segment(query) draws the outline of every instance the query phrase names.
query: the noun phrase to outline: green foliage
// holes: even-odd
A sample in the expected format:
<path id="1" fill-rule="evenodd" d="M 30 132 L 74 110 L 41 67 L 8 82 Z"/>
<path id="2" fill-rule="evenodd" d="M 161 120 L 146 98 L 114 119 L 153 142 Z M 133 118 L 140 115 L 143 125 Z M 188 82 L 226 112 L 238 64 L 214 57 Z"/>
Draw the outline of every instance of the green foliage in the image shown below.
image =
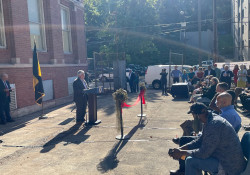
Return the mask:
<path id="1" fill-rule="evenodd" d="M 145 65 L 156 64 L 164 64 L 168 63 L 169 57 L 169 50 L 180 53 L 185 53 L 185 62 L 189 64 L 198 64 L 198 54 L 197 49 L 185 48 L 180 40 L 180 31 L 181 29 L 180 22 L 187 21 L 186 31 L 197 31 L 198 27 L 197 16 L 197 0 L 85 0 L 85 22 L 87 27 L 88 57 L 92 57 L 93 52 L 103 52 L 108 53 L 125 52 L 128 64 L 132 63 Z M 221 1 L 217 1 L 218 19 L 224 19 L 223 23 L 218 23 L 219 33 L 229 33 L 230 31 L 231 18 L 230 13 L 230 0 L 225 0 Z M 202 12 L 202 30 L 212 29 L 212 0 L 201 0 Z M 230 54 L 228 47 L 223 45 L 224 50 L 227 50 L 226 54 Z M 205 60 L 208 56 L 207 53 L 202 53 Z M 184 14 L 179 13 L 183 10 Z M 219 53 L 225 54 L 224 53 L 223 51 Z"/>

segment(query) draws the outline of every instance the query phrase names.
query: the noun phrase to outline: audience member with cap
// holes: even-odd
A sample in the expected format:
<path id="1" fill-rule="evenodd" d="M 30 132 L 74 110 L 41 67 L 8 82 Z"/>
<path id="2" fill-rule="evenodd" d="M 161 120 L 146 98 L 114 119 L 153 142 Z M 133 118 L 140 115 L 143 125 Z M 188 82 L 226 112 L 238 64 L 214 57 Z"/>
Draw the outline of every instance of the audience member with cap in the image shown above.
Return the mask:
<path id="1" fill-rule="evenodd" d="M 220 166 L 226 174 L 231 175 L 238 175 L 244 171 L 246 164 L 239 139 L 234 129 L 230 123 L 225 119 L 217 115 L 212 115 L 204 104 L 200 103 L 195 103 L 190 107 L 190 111 L 187 113 L 192 113 L 193 115 L 198 117 L 200 121 L 204 124 L 203 129 L 202 135 L 198 137 L 194 140 L 189 143 L 177 148 L 169 150 L 169 155 L 178 161 L 180 159 L 185 160 L 185 171 L 173 171 L 169 174 L 174 175 L 178 175 L 182 174 L 189 175 L 201 174 L 202 170 L 210 173 L 215 174 L 219 173 Z"/>

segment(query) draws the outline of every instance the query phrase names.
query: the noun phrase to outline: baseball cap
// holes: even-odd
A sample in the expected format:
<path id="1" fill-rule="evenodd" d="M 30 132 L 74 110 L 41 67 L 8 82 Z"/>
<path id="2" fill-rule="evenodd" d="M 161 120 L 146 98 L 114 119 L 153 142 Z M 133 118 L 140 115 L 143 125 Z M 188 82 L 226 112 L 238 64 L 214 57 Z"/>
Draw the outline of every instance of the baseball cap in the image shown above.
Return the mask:
<path id="1" fill-rule="evenodd" d="M 204 109 L 208 110 L 207 106 L 205 104 L 197 102 L 198 103 L 193 104 L 190 108 L 190 111 L 186 112 L 189 114 L 192 113 L 197 114 L 201 114 L 203 109 Z"/>

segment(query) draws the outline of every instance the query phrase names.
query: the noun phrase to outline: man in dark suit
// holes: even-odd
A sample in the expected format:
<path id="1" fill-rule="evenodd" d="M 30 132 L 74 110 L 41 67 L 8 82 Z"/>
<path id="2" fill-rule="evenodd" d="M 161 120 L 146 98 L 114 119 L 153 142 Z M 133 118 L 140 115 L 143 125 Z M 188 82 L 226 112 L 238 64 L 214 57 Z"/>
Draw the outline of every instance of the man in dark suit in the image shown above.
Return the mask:
<path id="1" fill-rule="evenodd" d="M 225 66 L 224 68 L 224 72 L 223 70 L 220 77 L 220 81 L 222 82 L 226 82 L 228 85 L 230 90 L 231 84 L 231 80 L 234 75 L 233 75 L 232 71 L 230 71 L 228 66 Z"/>
<path id="2" fill-rule="evenodd" d="M 136 77 L 134 72 L 130 69 L 129 72 L 129 78 L 128 76 L 129 80 L 129 84 L 131 92 L 131 93 L 135 92 L 134 82 Z"/>
<path id="3" fill-rule="evenodd" d="M 216 77 L 216 73 L 215 70 L 212 69 L 211 66 L 210 67 L 209 65 L 207 70 L 205 70 L 204 75 L 205 77 L 211 75 L 213 75 L 213 77 Z"/>
<path id="4" fill-rule="evenodd" d="M 8 74 L 4 73 L 1 75 L 0 84 L 0 120 L 1 118 L 0 124 L 5 124 L 7 120 L 7 122 L 11 122 L 15 121 L 11 118 L 10 113 L 10 104 L 11 100 L 10 97 L 10 93 L 12 90 L 9 83 L 8 78 Z"/>
<path id="5" fill-rule="evenodd" d="M 79 70 L 77 73 L 78 77 L 73 83 L 74 97 L 74 101 L 76 105 L 76 121 L 77 123 L 81 123 L 85 121 L 85 117 L 84 119 L 86 113 L 87 101 L 88 100 L 87 93 L 86 95 L 83 91 L 84 89 L 88 89 L 88 87 L 87 83 L 84 78 L 85 78 L 85 72 L 83 70 Z"/>

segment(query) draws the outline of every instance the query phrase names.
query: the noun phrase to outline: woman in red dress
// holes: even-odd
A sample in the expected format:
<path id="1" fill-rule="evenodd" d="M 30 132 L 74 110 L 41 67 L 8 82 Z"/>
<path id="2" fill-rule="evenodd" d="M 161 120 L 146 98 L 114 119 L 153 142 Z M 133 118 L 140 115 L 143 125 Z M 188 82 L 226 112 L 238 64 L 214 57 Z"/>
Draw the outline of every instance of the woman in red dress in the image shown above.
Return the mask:
<path id="1" fill-rule="evenodd" d="M 234 78 L 234 83 L 236 87 L 237 85 L 238 76 L 237 76 L 239 68 L 237 64 L 236 64 L 233 70 Z"/>

